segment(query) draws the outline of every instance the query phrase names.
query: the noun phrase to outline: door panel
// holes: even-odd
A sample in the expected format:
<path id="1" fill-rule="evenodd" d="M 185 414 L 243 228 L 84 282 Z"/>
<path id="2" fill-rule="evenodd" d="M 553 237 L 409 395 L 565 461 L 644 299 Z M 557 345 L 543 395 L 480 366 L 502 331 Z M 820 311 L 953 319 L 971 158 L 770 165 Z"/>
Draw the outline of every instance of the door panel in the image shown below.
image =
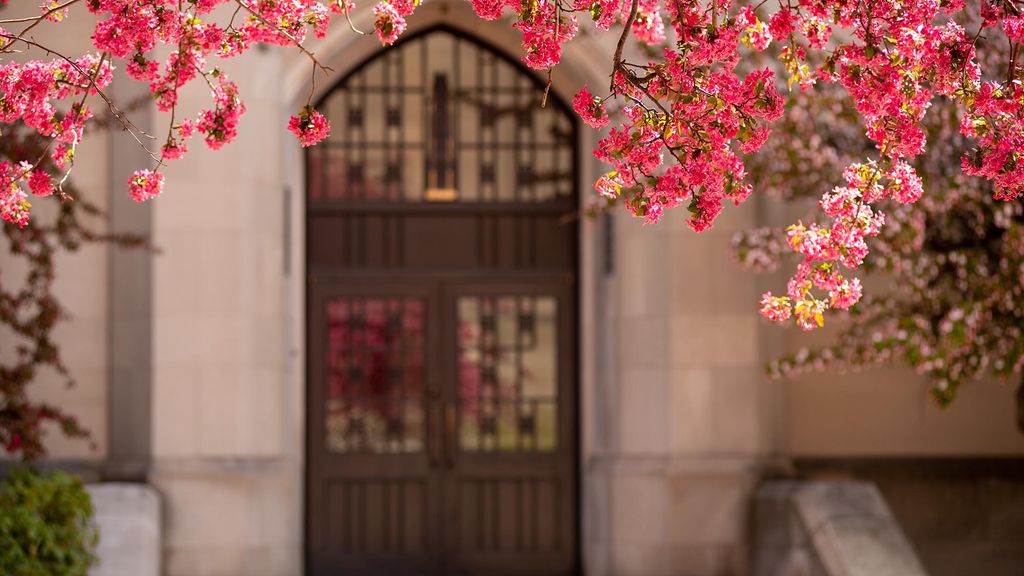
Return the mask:
<path id="1" fill-rule="evenodd" d="M 310 301 L 310 402 L 308 410 L 309 481 L 308 544 L 310 551 L 310 572 L 315 575 L 427 575 L 440 573 L 442 541 L 435 526 L 442 504 L 442 485 L 436 449 L 429 441 L 437 422 L 431 420 L 431 405 L 439 396 L 439 322 L 436 286 L 353 281 L 313 284 Z"/>
<path id="2" fill-rule="evenodd" d="M 557 312 L 557 300 L 551 296 L 485 295 L 458 295 L 456 303 L 458 365 L 457 384 L 457 401 L 459 408 L 458 446 L 461 452 L 548 452 L 556 449 L 558 442 Z"/>
<path id="3" fill-rule="evenodd" d="M 526 283 L 510 279 L 488 282 L 447 284 L 445 291 L 446 318 L 452 318 L 455 326 L 447 328 L 449 378 L 445 380 L 450 450 L 455 452 L 444 479 L 447 512 L 452 521 L 447 531 L 448 564 L 456 574 L 517 575 L 570 575 L 575 567 L 575 512 L 576 492 L 574 452 L 575 401 L 573 336 L 575 308 L 567 282 L 539 279 Z"/>

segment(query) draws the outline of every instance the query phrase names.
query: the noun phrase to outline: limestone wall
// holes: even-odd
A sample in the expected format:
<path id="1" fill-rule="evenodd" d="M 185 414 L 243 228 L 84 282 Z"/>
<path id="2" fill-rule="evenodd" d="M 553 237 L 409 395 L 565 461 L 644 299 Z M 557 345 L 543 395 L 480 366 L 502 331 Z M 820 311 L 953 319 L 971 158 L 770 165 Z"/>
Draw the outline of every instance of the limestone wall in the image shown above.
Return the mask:
<path id="1" fill-rule="evenodd" d="M 55 428 L 48 430 L 47 445 L 53 459 L 99 462 L 105 457 L 107 444 L 106 390 L 107 372 L 107 290 L 108 254 L 106 245 L 91 245 L 72 255 L 62 255 L 57 258 L 55 294 L 68 314 L 55 333 L 65 362 L 78 384 L 69 390 L 64 384 L 65 380 L 50 371 L 43 371 L 30 389 L 30 396 L 35 400 L 56 404 L 75 417 L 92 433 L 95 450 L 87 442 L 66 440 Z M 89 133 L 77 152 L 72 181 L 85 199 L 104 209 L 108 206 L 108 174 L 107 151 L 109 135 L 101 131 Z M 68 20 L 61 24 L 43 23 L 33 32 L 39 42 L 67 54 L 78 54 L 87 49 L 94 21 L 83 6 L 75 6 Z M 24 268 L 10 256 L 0 239 L 0 279 L 8 290 L 20 285 Z M 20 2 L 4 7 L 4 19 L 38 14 L 38 3 Z M 55 211 L 57 202 L 54 198 L 32 199 L 32 214 L 43 218 Z M 9 335 L 0 333 L 0 353 L 6 357 L 13 352 Z M 40 51 L 25 51 L 4 59 L 51 58 Z M 92 104 L 98 114 L 104 113 L 103 102 L 98 100 Z M 105 230 L 104 222 L 93 220 L 98 230 Z"/>
<path id="2" fill-rule="evenodd" d="M 789 400 L 786 439 L 787 452 L 794 456 L 968 456 L 1024 456 L 1024 435 L 1016 427 L 1015 401 L 1016 383 L 1007 384 L 993 379 L 964 385 L 952 405 L 943 410 L 930 398 L 927 381 L 905 368 L 879 368 L 862 373 L 846 375 L 826 374 L 809 374 L 787 383 Z"/>

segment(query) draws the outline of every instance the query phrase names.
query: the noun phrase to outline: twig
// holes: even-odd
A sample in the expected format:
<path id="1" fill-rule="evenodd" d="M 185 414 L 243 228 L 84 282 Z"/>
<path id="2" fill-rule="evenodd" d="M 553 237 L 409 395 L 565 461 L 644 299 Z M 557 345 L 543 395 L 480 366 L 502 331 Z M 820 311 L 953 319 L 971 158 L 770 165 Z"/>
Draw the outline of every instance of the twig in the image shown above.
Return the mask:
<path id="1" fill-rule="evenodd" d="M 366 33 L 356 28 L 352 20 L 348 4 L 348 0 L 339 0 L 342 2 L 343 12 L 351 30 L 356 33 L 361 35 L 365 35 Z"/>
<path id="2" fill-rule="evenodd" d="M 108 109 L 121 124 L 123 129 L 129 132 L 140 146 L 156 161 L 156 158 L 139 138 L 139 134 L 151 139 L 156 139 L 131 122 L 117 107 L 104 91 L 100 89 L 92 82 L 89 87 L 106 103 Z M 43 51 L 48 54 L 57 56 L 69 64 L 84 77 L 89 76 L 77 63 L 61 53 L 32 40 L 0 33 L 0 37 L 9 38 L 13 43 L 19 41 Z"/>
<path id="3" fill-rule="evenodd" d="M 552 86 L 552 70 L 550 67 L 547 71 L 547 80 L 546 85 L 543 91 L 540 106 L 542 109 L 546 107 L 546 105 L 549 93 Z"/>
<path id="4" fill-rule="evenodd" d="M 290 33 L 269 21 L 261 14 L 260 14 L 248 5 L 242 0 L 235 0 L 237 4 L 241 6 L 254 17 L 267 26 L 272 28 L 296 46 L 299 50 L 313 61 L 314 66 L 318 67 L 326 73 L 333 72 L 332 68 L 322 65 L 314 54 L 310 51 Z"/>
<path id="5" fill-rule="evenodd" d="M 622 69 L 622 54 L 626 41 L 636 17 L 638 10 L 639 0 L 632 0 L 631 9 L 626 21 L 623 26 L 623 30 L 617 43 L 613 58 L 613 72 L 610 87 L 610 91 L 614 91 L 614 73 Z"/>
<path id="6" fill-rule="evenodd" d="M 0 24 L 5 24 L 31 21 L 33 23 L 20 32 L 19 37 L 27 33 L 51 15 L 80 1 L 81 0 L 71 0 L 61 5 L 59 5 L 49 10 L 38 16 L 15 19 L 0 20 Z"/>
<path id="7" fill-rule="evenodd" d="M 545 108 L 552 83 L 552 69 L 548 67 L 547 74 L 547 82 L 542 95 L 542 99 L 540 105 L 541 109 Z M 560 31 L 560 19 L 561 3 L 556 0 L 555 5 L 555 22 L 554 39 L 557 45 Z"/>

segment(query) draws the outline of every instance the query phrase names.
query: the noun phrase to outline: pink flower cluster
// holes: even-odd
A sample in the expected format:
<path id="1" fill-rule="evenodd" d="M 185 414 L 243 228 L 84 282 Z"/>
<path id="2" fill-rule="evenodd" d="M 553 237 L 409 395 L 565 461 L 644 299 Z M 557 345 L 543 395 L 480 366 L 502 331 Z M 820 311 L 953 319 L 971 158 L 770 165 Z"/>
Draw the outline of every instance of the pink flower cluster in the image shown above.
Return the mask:
<path id="1" fill-rule="evenodd" d="M 220 75 L 218 84 L 213 89 L 214 108 L 200 112 L 196 125 L 196 129 L 205 135 L 205 140 L 209 148 L 215 150 L 234 140 L 237 135 L 237 128 L 240 118 L 245 112 L 245 107 L 239 98 L 237 86 L 232 82 L 228 81 L 224 75 Z"/>
<path id="2" fill-rule="evenodd" d="M 924 191 L 915 205 L 903 205 L 899 196 L 909 189 L 915 198 L 918 180 L 904 181 L 886 203 L 886 223 L 879 234 L 867 240 L 871 251 L 858 270 L 884 277 L 829 336 L 815 339 L 813 346 L 768 362 L 769 375 L 792 377 L 808 371 L 841 372 L 892 363 L 903 363 L 929 379 L 931 396 L 942 406 L 952 401 L 963 386 L 995 374 L 1016 383 L 1024 369 L 1024 254 L 1024 202 L 992 202 L 992 182 L 959 173 L 957 160 L 974 145 L 949 118 L 956 118 L 958 102 L 936 98 L 923 122 L 929 142 L 927 153 L 912 162 Z M 865 189 L 857 159 L 876 154 L 876 147 L 865 139 L 862 120 L 842 103 L 846 100 L 841 84 L 821 85 L 811 93 L 796 94 L 776 127 L 777 135 L 748 165 L 752 184 L 769 197 L 801 202 L 817 197 L 816 191 L 834 188 L 836 177 L 846 169 L 846 183 Z M 734 236 L 734 254 L 743 266 L 760 271 L 772 271 L 792 255 L 785 229 L 757 228 Z M 1014 48 L 1001 40 L 978 54 L 985 69 L 1002 69 Z M 793 317 L 792 301 L 785 295 L 776 301 L 762 300 L 763 315 L 778 322 Z M 877 202 L 888 186 L 882 181 L 869 189 Z M 900 181 L 907 168 L 898 167 L 889 174 Z"/>
<path id="3" fill-rule="evenodd" d="M 595 154 L 615 169 L 602 180 L 614 183 L 629 209 L 649 223 L 658 222 L 668 209 L 684 204 L 691 215 L 689 225 L 697 232 L 711 227 L 727 200 L 738 205 L 753 191 L 744 181 L 745 171 L 740 153 L 752 153 L 763 145 L 770 133 L 767 125 L 782 114 L 783 101 L 775 86 L 774 75 L 768 68 L 741 76 L 735 69 L 740 33 L 691 33 L 681 34 L 690 40 L 663 51 L 660 59 L 619 69 L 609 98 L 623 101 L 623 121 L 601 140 Z M 600 101 L 585 91 L 577 95 L 574 107 L 588 125 L 602 125 L 608 122 L 595 106 Z M 694 3 L 684 17 L 691 22 L 706 22 L 710 17 Z"/>
<path id="4" fill-rule="evenodd" d="M 573 102 L 574 109 L 585 123 L 594 128 L 600 128 L 608 124 L 609 120 L 608 115 L 604 108 L 602 100 L 593 96 L 585 85 L 575 96 Z"/>
<path id="5" fill-rule="evenodd" d="M 623 9 L 623 0 L 577 0 L 575 6 L 578 11 L 589 12 L 594 22 L 594 27 L 601 31 L 608 31 L 613 23 L 619 20 Z"/>
<path id="6" fill-rule="evenodd" d="M 522 33 L 522 43 L 525 54 L 522 59 L 530 67 L 536 69 L 548 69 L 554 67 L 561 59 L 562 45 L 577 35 L 578 23 L 569 6 L 564 6 L 557 0 L 551 0 L 535 2 L 522 2 L 518 0 L 470 0 L 477 15 L 486 20 L 497 20 L 507 8 L 516 14 L 516 21 L 511 25 Z M 591 10 L 591 5 L 584 8 L 575 9 Z"/>
<path id="7" fill-rule="evenodd" d="M 0 204 L 0 216 L 6 221 L 23 227 L 28 223 L 30 203 L 27 199 L 28 195 L 19 184 L 25 181 L 27 171 L 4 160 L 0 165 Z"/>
<path id="8" fill-rule="evenodd" d="M 374 30 L 382 44 L 387 45 L 393 44 L 407 28 L 405 17 L 411 15 L 418 4 L 418 0 L 383 0 L 375 5 L 373 11 L 375 16 L 374 25 Z"/>
<path id="9" fill-rule="evenodd" d="M 330 124 L 327 118 L 322 114 L 308 105 L 302 109 L 298 115 L 291 116 L 289 120 L 288 129 L 294 133 L 303 147 L 313 146 L 321 141 L 329 135 L 330 131 Z"/>
<path id="10" fill-rule="evenodd" d="M 149 170 L 139 170 L 134 173 L 129 182 L 129 193 L 133 200 L 137 202 L 142 202 L 156 197 L 162 192 L 164 183 L 164 178 L 163 174 Z"/>
<path id="11" fill-rule="evenodd" d="M 91 110 L 84 104 L 86 97 L 106 87 L 112 81 L 112 66 L 106 57 L 89 54 L 74 60 L 57 59 L 50 62 L 32 61 L 0 65 L 0 123 L 20 122 L 56 143 L 50 153 L 58 166 L 68 165 L 73 157 L 70 151 L 81 142 L 86 123 L 92 115 Z M 53 189 L 51 176 L 35 169 L 35 163 L 22 162 L 16 165 L 5 161 L 0 167 L 0 216 L 3 220 L 25 226 L 29 216 L 26 188 L 36 195 L 49 195 Z M 58 101 L 71 102 L 66 112 L 58 109 Z"/>

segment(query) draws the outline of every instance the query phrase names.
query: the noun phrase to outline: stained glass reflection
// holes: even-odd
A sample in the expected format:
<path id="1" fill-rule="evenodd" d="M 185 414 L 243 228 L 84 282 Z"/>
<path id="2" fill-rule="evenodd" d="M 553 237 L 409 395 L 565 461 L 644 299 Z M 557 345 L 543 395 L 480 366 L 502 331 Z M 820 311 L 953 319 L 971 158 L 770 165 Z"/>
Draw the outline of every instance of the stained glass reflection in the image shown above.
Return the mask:
<path id="1" fill-rule="evenodd" d="M 327 303 L 327 404 L 326 417 L 327 445 L 330 451 L 341 452 L 402 453 L 421 451 L 424 443 L 424 411 L 422 406 L 425 372 L 424 350 L 425 302 L 411 298 L 338 298 Z"/>
<path id="2" fill-rule="evenodd" d="M 461 297 L 458 302 L 459 378 L 459 441 L 463 451 L 550 451 L 557 447 L 557 301 L 551 297 L 528 297 L 516 296 L 482 297 Z"/>

